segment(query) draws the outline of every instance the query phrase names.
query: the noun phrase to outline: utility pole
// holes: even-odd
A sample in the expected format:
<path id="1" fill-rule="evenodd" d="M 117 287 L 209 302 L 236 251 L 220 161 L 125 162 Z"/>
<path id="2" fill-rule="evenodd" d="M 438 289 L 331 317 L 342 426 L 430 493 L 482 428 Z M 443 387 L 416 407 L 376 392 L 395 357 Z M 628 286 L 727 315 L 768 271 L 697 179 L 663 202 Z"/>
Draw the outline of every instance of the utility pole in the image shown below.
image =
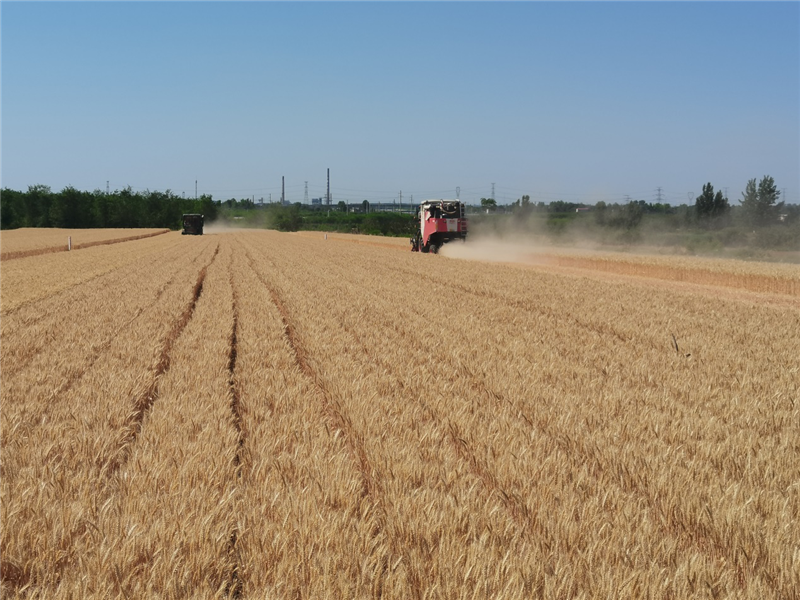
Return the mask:
<path id="1" fill-rule="evenodd" d="M 402 192 L 401 190 L 399 194 L 400 212 L 402 212 Z"/>
<path id="2" fill-rule="evenodd" d="M 106 194 L 107 195 L 109 195 L 110 191 L 109 193 L 109 182 L 107 179 Z"/>
<path id="3" fill-rule="evenodd" d="M 195 182 L 195 200 L 197 200 L 197 179 Z"/>
<path id="4" fill-rule="evenodd" d="M 281 204 L 282 206 L 285 205 L 285 183 L 284 176 L 282 176 L 282 185 Z"/>
<path id="5" fill-rule="evenodd" d="M 305 181 L 304 204 L 308 205 L 308 183 L 309 182 Z"/>
<path id="6" fill-rule="evenodd" d="M 460 200 L 460 186 L 457 186 L 456 189 L 456 196 L 457 200 Z"/>
<path id="7" fill-rule="evenodd" d="M 493 200 L 497 200 L 495 198 L 495 183 L 493 183 L 491 184 L 492 188 L 492 192 L 491 196 Z"/>
<path id="8" fill-rule="evenodd" d="M 331 204 L 330 181 L 330 168 L 328 168 L 327 171 L 327 185 L 326 202 L 329 206 Z"/>

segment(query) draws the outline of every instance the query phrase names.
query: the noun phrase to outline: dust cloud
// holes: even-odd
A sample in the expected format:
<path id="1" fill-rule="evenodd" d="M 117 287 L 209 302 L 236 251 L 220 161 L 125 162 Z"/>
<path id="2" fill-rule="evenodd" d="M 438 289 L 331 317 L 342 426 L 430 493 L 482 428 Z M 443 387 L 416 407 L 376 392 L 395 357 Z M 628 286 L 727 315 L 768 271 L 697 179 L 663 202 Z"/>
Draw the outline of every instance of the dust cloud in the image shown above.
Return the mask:
<path id="1" fill-rule="evenodd" d="M 496 262 L 529 262 L 531 254 L 542 249 L 528 240 L 514 240 L 493 236 L 471 238 L 464 243 L 456 241 L 446 244 L 439 250 L 439 254 L 450 258 Z"/>
<path id="2" fill-rule="evenodd" d="M 248 228 L 242 227 L 232 226 L 225 224 L 210 223 L 212 224 L 206 224 L 203 231 L 204 235 L 208 235 L 230 233 L 241 231 Z"/>
<path id="3" fill-rule="evenodd" d="M 537 264 L 547 264 L 552 254 L 556 253 L 561 254 L 575 252 L 587 253 L 596 249 L 593 243 L 574 244 L 569 246 L 555 245 L 544 243 L 541 239 L 537 241 L 528 236 L 506 235 L 502 236 L 489 234 L 488 235 L 472 236 L 465 242 L 454 241 L 446 244 L 438 251 L 440 255 L 456 259 L 491 262 Z"/>

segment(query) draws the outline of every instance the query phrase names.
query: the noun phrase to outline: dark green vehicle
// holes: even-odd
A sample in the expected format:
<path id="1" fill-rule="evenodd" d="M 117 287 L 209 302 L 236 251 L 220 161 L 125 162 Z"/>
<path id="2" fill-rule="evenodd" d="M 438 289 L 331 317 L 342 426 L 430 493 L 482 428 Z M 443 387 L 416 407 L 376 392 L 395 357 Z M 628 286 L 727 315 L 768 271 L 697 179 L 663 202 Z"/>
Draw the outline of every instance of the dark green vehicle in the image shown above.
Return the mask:
<path id="1" fill-rule="evenodd" d="M 182 235 L 203 235 L 204 215 L 198 214 L 183 214 L 183 228 Z"/>

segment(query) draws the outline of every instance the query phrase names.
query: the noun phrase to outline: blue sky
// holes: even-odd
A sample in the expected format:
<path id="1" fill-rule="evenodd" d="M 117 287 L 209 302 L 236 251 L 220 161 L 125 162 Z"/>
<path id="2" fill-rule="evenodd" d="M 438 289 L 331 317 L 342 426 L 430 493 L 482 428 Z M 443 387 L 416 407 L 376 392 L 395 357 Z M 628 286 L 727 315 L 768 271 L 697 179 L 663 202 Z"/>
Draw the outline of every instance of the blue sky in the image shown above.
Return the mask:
<path id="1" fill-rule="evenodd" d="M 85 2 L 3 2 L 0 7 L 2 22 L 2 185 L 17 190 L 39 182 L 58 190 L 68 185 L 87 190 L 127 187 L 194 194 L 194 187 L 217 198 L 280 198 L 281 176 L 285 176 L 288 201 L 303 201 L 306 180 L 310 197 L 323 196 L 329 167 L 333 199 L 387 201 L 456 196 L 471 202 L 492 194 L 503 204 L 528 193 L 534 201 L 625 201 L 625 197 L 655 201 L 660 187 L 663 200 L 684 204 L 709 181 L 736 201 L 750 178 L 771 174 L 789 202 L 800 203 L 800 2 L 641 3 L 469 3 Z"/>

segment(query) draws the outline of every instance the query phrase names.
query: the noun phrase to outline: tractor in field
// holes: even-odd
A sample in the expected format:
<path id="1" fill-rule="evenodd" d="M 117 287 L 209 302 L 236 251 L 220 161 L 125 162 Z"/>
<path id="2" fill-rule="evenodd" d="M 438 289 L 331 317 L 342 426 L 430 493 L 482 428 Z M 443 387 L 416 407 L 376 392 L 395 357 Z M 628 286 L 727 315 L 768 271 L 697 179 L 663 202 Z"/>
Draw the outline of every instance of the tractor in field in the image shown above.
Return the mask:
<path id="1" fill-rule="evenodd" d="M 458 200 L 440 200 L 424 200 L 416 209 L 416 215 L 419 225 L 417 231 L 411 239 L 411 250 L 415 252 L 431 253 L 437 253 L 442 245 L 453 240 L 465 241 L 467 234 L 467 220 L 465 214 L 465 206 Z"/>
<path id="2" fill-rule="evenodd" d="M 182 218 L 183 228 L 182 235 L 203 235 L 204 215 L 200 214 L 184 214 Z"/>

